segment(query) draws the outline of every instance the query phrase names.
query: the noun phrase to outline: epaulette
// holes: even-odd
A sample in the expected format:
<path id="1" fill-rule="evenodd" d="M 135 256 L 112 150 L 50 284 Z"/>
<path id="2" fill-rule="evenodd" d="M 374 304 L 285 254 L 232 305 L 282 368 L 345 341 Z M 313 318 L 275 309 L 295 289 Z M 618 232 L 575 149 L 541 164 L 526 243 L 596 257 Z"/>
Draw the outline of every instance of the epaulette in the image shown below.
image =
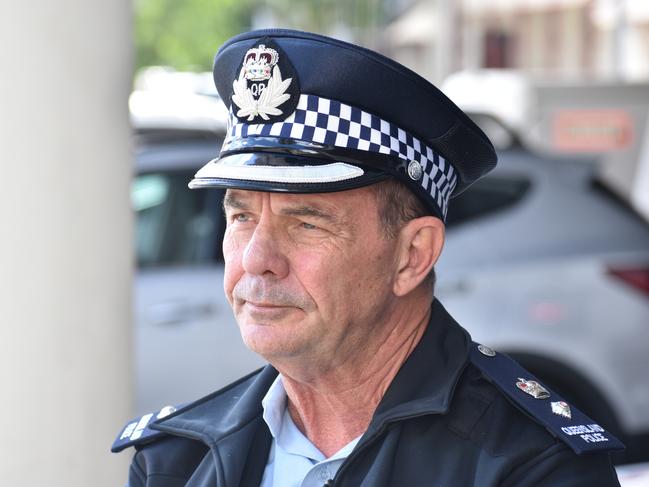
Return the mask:
<path id="1" fill-rule="evenodd" d="M 148 443 L 166 435 L 166 433 L 149 428 L 149 426 L 154 420 L 165 418 L 177 410 L 175 406 L 166 406 L 157 412 L 147 414 L 129 421 L 117 436 L 111 448 L 111 452 L 116 453 L 134 445 L 140 445 Z"/>
<path id="2" fill-rule="evenodd" d="M 582 412 L 570 404 L 558 394 L 543 385 L 541 381 L 508 356 L 483 345 L 472 343 L 470 359 L 473 364 L 478 367 L 486 378 L 505 394 L 509 401 L 528 416 L 545 427 L 552 435 L 560 439 L 573 449 L 579 455 L 601 451 L 620 450 L 626 448 L 622 442 Z"/>

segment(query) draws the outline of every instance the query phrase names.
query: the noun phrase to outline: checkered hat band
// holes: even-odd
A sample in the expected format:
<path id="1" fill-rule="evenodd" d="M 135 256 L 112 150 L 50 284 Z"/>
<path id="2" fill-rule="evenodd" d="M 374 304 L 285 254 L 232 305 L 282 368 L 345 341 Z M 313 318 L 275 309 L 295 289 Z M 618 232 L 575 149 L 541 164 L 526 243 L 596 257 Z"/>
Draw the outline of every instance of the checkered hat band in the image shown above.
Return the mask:
<path id="1" fill-rule="evenodd" d="M 228 129 L 228 135 L 222 147 L 222 153 L 228 152 L 230 144 L 243 138 L 260 136 L 286 138 L 344 148 L 389 155 L 398 158 L 402 163 L 394 169 L 407 174 L 408 165 L 413 161 L 418 162 L 422 169 L 422 175 L 417 181 L 438 206 L 443 216 L 446 216 L 449 198 L 457 182 L 457 175 L 452 165 L 419 139 L 401 128 L 377 116 L 347 104 L 313 95 L 302 94 L 294 112 L 285 121 L 263 124 L 253 124 L 241 123 L 231 111 Z"/>

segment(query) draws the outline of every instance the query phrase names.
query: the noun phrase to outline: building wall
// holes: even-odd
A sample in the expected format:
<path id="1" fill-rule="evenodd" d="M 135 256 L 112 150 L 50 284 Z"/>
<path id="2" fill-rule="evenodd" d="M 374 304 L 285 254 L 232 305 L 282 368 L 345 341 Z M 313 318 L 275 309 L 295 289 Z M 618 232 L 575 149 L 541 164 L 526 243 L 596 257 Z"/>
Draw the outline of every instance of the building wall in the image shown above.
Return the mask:
<path id="1" fill-rule="evenodd" d="M 490 1 L 471 0 L 462 12 L 466 30 L 470 28 L 471 35 L 463 35 L 465 68 L 476 68 L 476 59 L 482 59 L 481 67 L 490 67 L 487 58 L 476 54 L 484 50 L 495 32 L 500 32 L 508 37 L 511 51 L 509 67 L 519 69 L 537 78 L 575 81 L 600 79 L 605 80 L 615 79 L 632 81 L 649 80 L 649 19 L 637 10 L 624 7 L 619 14 L 608 4 L 604 5 L 595 0 L 565 2 L 564 6 L 556 2 L 548 2 L 546 6 L 524 7 L 525 3 L 503 2 L 499 8 L 489 8 Z"/>

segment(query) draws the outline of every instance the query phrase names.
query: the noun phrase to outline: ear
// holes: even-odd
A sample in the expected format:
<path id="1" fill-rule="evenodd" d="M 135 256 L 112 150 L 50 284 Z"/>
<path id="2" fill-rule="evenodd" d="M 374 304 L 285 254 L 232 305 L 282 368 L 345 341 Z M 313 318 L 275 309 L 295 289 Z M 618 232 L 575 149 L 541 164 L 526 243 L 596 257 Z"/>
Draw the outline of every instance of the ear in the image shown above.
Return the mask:
<path id="1" fill-rule="evenodd" d="M 426 216 L 411 220 L 403 226 L 398 236 L 399 240 L 398 270 L 393 287 L 394 293 L 398 296 L 404 296 L 416 288 L 426 277 L 434 266 L 438 259 L 443 247 L 445 231 L 444 223 L 438 218 L 431 216 Z"/>

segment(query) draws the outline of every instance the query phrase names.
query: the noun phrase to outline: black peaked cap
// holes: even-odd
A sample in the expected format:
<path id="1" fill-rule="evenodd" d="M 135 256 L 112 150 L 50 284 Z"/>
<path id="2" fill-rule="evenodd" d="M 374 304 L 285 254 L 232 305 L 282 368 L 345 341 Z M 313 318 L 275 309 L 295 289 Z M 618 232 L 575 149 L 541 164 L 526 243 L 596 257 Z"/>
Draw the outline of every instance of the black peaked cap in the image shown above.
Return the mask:
<path id="1" fill-rule="evenodd" d="M 477 125 L 435 86 L 411 70 L 382 55 L 367 49 L 335 39 L 311 33 L 282 29 L 266 29 L 239 34 L 228 41 L 218 50 L 214 65 L 214 81 L 221 97 L 228 105 L 233 93 L 233 80 L 237 79 L 245 53 L 260 39 L 271 38 L 289 58 L 299 77 L 300 88 L 302 92 L 336 100 L 355 106 L 386 119 L 418 136 L 451 163 L 460 177 L 453 194 L 461 192 L 477 179 L 495 167 L 497 156 L 491 142 Z"/>

